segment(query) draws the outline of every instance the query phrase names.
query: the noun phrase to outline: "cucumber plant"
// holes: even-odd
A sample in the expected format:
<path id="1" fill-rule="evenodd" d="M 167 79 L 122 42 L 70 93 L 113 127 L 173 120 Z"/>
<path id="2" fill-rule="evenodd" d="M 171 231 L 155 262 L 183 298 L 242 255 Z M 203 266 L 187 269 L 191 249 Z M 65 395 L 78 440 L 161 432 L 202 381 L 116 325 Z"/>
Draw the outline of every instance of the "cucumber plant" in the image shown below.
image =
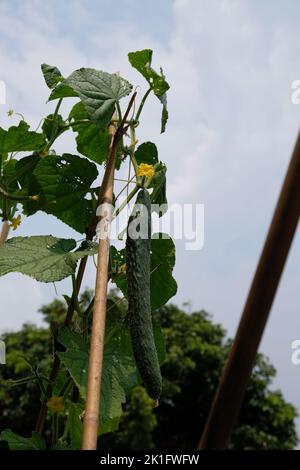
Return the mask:
<path id="1" fill-rule="evenodd" d="M 82 304 L 79 295 L 88 257 L 100 252 L 102 240 L 96 237 L 103 218 L 99 216 L 99 206 L 105 198 L 110 182 L 114 192 L 111 198 L 113 220 L 127 207 L 137 194 L 137 199 L 128 221 L 126 246 L 120 249 L 108 242 L 109 256 L 98 256 L 98 264 L 105 272 L 105 301 L 108 283 L 116 284 L 123 296 L 117 301 L 109 297 L 104 304 L 106 318 L 101 362 L 99 423 L 97 422 L 96 436 L 117 430 L 127 392 L 139 383 L 143 383 L 155 404 L 161 392 L 162 382 L 160 367 L 164 360 L 164 346 L 161 331 L 153 322 L 151 312 L 165 304 L 176 292 L 177 286 L 172 274 L 175 262 L 174 242 L 164 234 L 151 235 L 151 204 L 162 205 L 157 215 L 162 216 L 166 210 L 166 165 L 159 160 L 156 145 L 151 142 L 143 142 L 138 146 L 137 134 L 146 101 L 152 93 L 162 104 L 161 132 L 165 131 L 168 116 L 167 105 L 167 93 L 169 86 L 162 71 L 156 72 L 151 65 L 152 51 L 148 49 L 128 53 L 129 63 L 146 79 L 147 87 L 144 96 L 138 97 L 131 83 L 119 75 L 90 68 L 81 68 L 65 78 L 57 67 L 45 64 L 41 66 L 45 81 L 50 90 L 49 103 L 55 103 L 54 110 L 41 120 L 39 128 L 33 131 L 20 114 L 9 111 L 9 116 L 20 121 L 7 129 L 0 128 L 0 212 L 3 222 L 0 240 L 0 277 L 15 271 L 31 277 L 40 282 L 57 282 L 68 277 L 72 280 L 72 294 L 64 296 L 68 306 L 64 325 L 57 331 L 53 331 L 53 363 L 50 371 L 40 370 L 38 364 L 28 362 L 28 373 L 15 385 L 20 386 L 34 380 L 41 393 L 36 425 L 31 437 L 18 436 L 10 429 L 1 430 L 1 440 L 7 442 L 10 449 L 81 449 L 89 397 L 93 395 L 88 371 L 97 361 L 93 340 L 95 319 L 100 296 L 96 282 L 95 297 L 88 306 Z M 10 229 L 17 230 L 23 216 L 30 217 L 40 211 L 52 215 L 80 234 L 81 240 L 59 238 L 52 234 L 45 236 L 8 237 Z M 147 237 L 132 237 L 130 226 L 137 218 L 141 204 L 146 209 Z M 57 154 L 55 147 L 58 139 L 62 139 L 68 131 L 74 134 L 78 153 Z M 120 194 L 127 194 L 121 203 Z"/>

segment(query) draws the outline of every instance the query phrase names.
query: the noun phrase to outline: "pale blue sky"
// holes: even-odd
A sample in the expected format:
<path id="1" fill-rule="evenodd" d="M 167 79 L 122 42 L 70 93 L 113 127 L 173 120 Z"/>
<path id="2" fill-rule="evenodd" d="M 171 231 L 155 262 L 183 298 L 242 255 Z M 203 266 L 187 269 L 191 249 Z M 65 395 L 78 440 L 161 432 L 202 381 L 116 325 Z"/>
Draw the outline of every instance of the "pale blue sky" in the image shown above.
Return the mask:
<path id="1" fill-rule="evenodd" d="M 143 81 L 128 65 L 126 52 L 148 47 L 153 49 L 155 66 L 163 66 L 171 87 L 169 95 L 170 119 L 166 135 L 159 136 L 159 107 L 155 101 L 147 105 L 140 140 L 157 141 L 161 159 L 168 164 L 169 201 L 174 203 L 195 202 L 205 203 L 205 246 L 200 252 L 186 252 L 182 243 L 177 243 L 177 261 L 176 272 L 179 288 L 175 302 L 191 301 L 192 309 L 205 308 L 233 335 L 243 306 L 299 126 L 300 107 L 291 103 L 291 82 L 300 78 L 299 2 L 295 0 L 162 0 L 87 1 L 72 0 L 68 2 L 32 0 L 22 1 L 1 0 L 0 5 L 0 78 L 7 83 L 7 106 L 0 107 L 0 121 L 6 126 L 9 122 L 4 113 L 11 107 L 23 113 L 33 125 L 37 125 L 41 115 L 47 114 L 52 105 L 46 104 L 47 91 L 38 68 L 43 61 L 58 66 L 66 75 L 80 66 L 90 66 L 111 72 L 120 71 L 124 77 L 144 87 Z M 300 407 L 299 391 L 300 368 L 291 364 L 291 341 L 300 338 L 299 260 L 300 238 L 297 234 L 273 309 L 262 347 L 279 371 L 275 386 L 280 386 L 286 397 Z M 37 308 L 41 303 L 49 301 L 54 295 L 53 286 L 38 285 L 34 280 L 17 275 L 10 275 L 1 279 L 0 286 L 2 322 L 1 329 L 19 327 L 25 320 L 38 321 Z M 22 224 L 18 235 L 50 233 L 66 237 L 74 234 L 53 218 L 38 215 Z M 86 284 L 93 285 L 94 269 L 89 267 Z M 57 287 L 60 295 L 70 287 L 68 280 Z M 69 150 L 69 141 L 57 145 L 57 151 Z"/>

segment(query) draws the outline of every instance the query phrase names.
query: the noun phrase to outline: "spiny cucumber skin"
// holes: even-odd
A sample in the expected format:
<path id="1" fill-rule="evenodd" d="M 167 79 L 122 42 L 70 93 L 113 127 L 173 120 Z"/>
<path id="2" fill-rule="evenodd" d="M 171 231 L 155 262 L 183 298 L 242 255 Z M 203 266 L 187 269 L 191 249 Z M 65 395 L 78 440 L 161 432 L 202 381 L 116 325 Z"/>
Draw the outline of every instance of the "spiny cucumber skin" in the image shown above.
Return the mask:
<path id="1" fill-rule="evenodd" d="M 152 321 L 150 294 L 150 262 L 151 240 L 151 205 L 149 193 L 145 190 L 141 190 L 138 194 L 135 204 L 142 204 L 147 208 L 148 214 L 148 239 L 143 239 L 139 238 L 135 239 L 130 238 L 127 229 L 126 252 L 126 263 L 127 267 L 126 271 L 128 288 L 128 313 L 132 344 L 135 360 L 142 379 L 150 397 L 156 400 L 159 398 L 162 388 L 162 381 L 159 363 L 154 339 Z M 129 218 L 128 227 L 135 217 L 134 215 Z"/>

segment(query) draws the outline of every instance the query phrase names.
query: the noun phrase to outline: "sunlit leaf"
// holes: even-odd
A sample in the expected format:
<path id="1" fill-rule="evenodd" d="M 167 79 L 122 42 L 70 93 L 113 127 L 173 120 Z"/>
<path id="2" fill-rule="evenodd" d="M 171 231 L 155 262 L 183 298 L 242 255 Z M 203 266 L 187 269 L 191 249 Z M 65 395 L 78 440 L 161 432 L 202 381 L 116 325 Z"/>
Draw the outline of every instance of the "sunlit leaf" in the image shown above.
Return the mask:
<path id="1" fill-rule="evenodd" d="M 73 251 L 76 247 L 76 242 L 72 239 L 63 239 L 50 236 L 15 237 L 8 240 L 4 245 L 0 246 L 0 276 L 13 272 L 18 272 L 32 277 L 38 281 L 45 282 L 52 282 L 59 281 L 74 273 L 77 262 L 82 257 L 97 253 L 97 245 L 92 243 L 86 245 L 75 251 Z"/>
<path id="2" fill-rule="evenodd" d="M 44 76 L 45 81 L 47 85 L 50 89 L 54 88 L 63 78 L 60 71 L 59 70 L 56 66 L 52 66 L 47 64 L 42 64 L 41 67 L 42 72 Z"/>
<path id="3" fill-rule="evenodd" d="M 79 96 L 85 107 L 91 120 L 99 127 L 103 129 L 108 125 L 115 110 L 115 105 L 117 101 L 126 96 L 131 92 L 132 86 L 129 82 L 118 75 L 100 71 L 90 68 L 82 68 L 75 71 L 56 88 L 54 90 L 49 99 L 50 100 L 62 97 L 73 96 Z"/>
<path id="4" fill-rule="evenodd" d="M 162 104 L 163 108 L 162 112 L 161 127 L 161 133 L 165 132 L 166 123 L 168 118 L 167 103 L 167 97 L 166 93 L 170 87 L 164 76 L 162 69 L 160 69 L 160 73 L 157 73 L 151 66 L 153 50 L 148 49 L 143 50 L 129 53 L 128 56 L 130 62 L 132 66 L 142 74 L 149 84 L 154 93 L 158 98 Z"/>

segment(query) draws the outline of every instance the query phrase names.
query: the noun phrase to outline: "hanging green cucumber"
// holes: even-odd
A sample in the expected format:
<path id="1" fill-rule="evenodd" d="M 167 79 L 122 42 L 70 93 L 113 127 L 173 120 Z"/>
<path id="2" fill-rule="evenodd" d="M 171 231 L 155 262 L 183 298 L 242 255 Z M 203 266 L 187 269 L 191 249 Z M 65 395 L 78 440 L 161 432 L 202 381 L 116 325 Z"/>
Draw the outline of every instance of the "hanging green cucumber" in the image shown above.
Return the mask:
<path id="1" fill-rule="evenodd" d="M 141 189 L 137 196 L 135 207 L 128 221 L 126 247 L 126 263 L 127 267 L 126 271 L 128 287 L 128 311 L 129 321 L 133 350 L 137 366 L 145 386 L 149 394 L 153 399 L 157 400 L 161 393 L 162 385 L 162 381 L 153 332 L 150 296 L 150 263 L 151 241 L 151 207 L 150 196 L 147 190 Z M 136 229 L 141 230 L 138 234 Z"/>

